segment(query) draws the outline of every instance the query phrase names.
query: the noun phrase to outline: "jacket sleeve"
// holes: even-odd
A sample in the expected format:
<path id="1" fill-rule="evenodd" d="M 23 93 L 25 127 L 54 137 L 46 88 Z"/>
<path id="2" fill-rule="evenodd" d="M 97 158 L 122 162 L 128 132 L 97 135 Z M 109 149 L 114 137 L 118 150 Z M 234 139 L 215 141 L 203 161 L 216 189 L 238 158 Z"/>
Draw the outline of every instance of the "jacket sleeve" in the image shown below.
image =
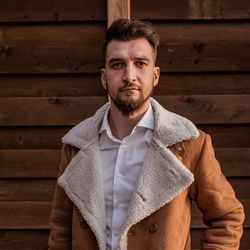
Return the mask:
<path id="1" fill-rule="evenodd" d="M 72 211 L 73 207 L 72 203 L 68 198 L 63 189 L 56 183 L 55 194 L 54 192 L 54 197 L 50 219 L 49 223 L 50 227 L 50 233 L 48 242 L 49 250 L 71 250 L 72 246 L 71 231 L 72 233 Z M 66 145 L 63 145 L 59 169 L 59 176 L 61 175 L 67 166 L 70 160 L 70 146 Z"/>
<path id="2" fill-rule="evenodd" d="M 214 151 L 212 145 L 210 135 L 205 135 L 201 153 L 195 170 L 196 200 L 197 204 L 203 215 L 203 221 L 209 227 L 203 232 L 202 250 L 235 250 L 239 248 L 240 240 L 243 231 L 242 226 L 244 219 L 244 213 L 242 204 L 236 199 L 235 194 L 231 186 L 223 175 L 219 164 L 215 157 Z"/>

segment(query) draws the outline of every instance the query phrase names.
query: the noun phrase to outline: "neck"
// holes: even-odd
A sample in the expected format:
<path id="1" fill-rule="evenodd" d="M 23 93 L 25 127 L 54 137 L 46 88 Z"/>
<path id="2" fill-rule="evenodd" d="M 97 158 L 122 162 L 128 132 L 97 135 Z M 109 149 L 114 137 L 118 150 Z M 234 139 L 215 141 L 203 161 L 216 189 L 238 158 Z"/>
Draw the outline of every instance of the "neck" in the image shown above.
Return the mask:
<path id="1" fill-rule="evenodd" d="M 109 119 L 109 123 L 112 134 L 118 139 L 122 140 L 125 137 L 131 134 L 132 130 L 143 116 L 147 110 L 150 104 L 150 101 L 145 102 L 143 106 L 138 110 L 128 116 L 124 116 L 117 108 L 111 100 L 111 106 Z"/>

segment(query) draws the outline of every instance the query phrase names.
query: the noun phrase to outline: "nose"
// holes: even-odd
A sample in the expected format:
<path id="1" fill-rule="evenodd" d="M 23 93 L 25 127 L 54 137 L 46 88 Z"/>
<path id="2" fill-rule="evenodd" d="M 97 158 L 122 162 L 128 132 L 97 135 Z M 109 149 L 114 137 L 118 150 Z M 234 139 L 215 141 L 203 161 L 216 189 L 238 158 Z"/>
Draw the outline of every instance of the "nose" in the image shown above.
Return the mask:
<path id="1" fill-rule="evenodd" d="M 127 68 L 126 66 L 125 71 L 123 76 L 123 80 L 128 83 L 131 83 L 136 81 L 136 72 L 133 66 L 134 65 L 127 65 Z"/>

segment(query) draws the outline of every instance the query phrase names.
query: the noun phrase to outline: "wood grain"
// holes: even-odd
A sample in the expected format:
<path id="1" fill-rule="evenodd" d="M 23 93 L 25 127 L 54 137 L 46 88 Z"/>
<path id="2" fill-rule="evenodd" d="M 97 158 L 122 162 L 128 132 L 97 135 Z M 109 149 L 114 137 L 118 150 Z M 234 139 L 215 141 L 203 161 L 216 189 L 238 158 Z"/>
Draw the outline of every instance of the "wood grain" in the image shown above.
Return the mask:
<path id="1" fill-rule="evenodd" d="M 48 150 L 0 150 L 0 178 L 49 178 L 57 176 L 57 170 L 59 165 L 60 155 L 60 150 Z"/>
<path id="2" fill-rule="evenodd" d="M 70 24 L 52 25 L 33 25 L 1 26 L 0 31 L 0 37 L 1 47 L 0 56 L 1 60 L 0 69 L 0 73 L 60 73 L 99 72 L 103 63 L 101 53 L 101 45 L 104 37 L 105 25 L 101 24 L 92 24 L 86 23 L 74 25 Z M 229 25 L 224 23 L 209 24 L 207 23 L 158 23 L 154 25 L 158 31 L 161 38 L 161 44 L 158 55 L 158 62 L 162 72 L 218 72 L 222 71 L 226 72 L 249 72 L 250 70 L 250 32 L 246 32 L 250 27 L 250 23 L 233 23 Z"/>
<path id="3" fill-rule="evenodd" d="M 105 0 L 95 0 L 90 2 L 85 0 L 76 0 L 72 1 L 68 0 L 59 1 L 43 0 L 38 0 L 34 1 L 30 0 L 24 0 L 21 2 L 17 0 L 10 1 L 2 1 L 0 11 L 0 22 L 31 22 L 54 21 L 58 22 L 63 21 L 87 21 L 106 20 L 106 9 L 107 9 Z"/>
<path id="4" fill-rule="evenodd" d="M 35 126 L 46 125 L 74 125 L 84 119 L 94 114 L 96 110 L 107 101 L 107 97 L 96 97 L 72 97 L 40 98 L 32 97 L 28 98 L 14 97 L 10 98 L 4 97 L 0 99 L 0 125 L 5 126 L 15 125 L 22 126 L 31 125 Z M 213 96 L 209 95 L 197 95 L 193 96 L 154 96 L 165 108 L 184 116 L 196 123 L 201 124 L 227 124 L 250 123 L 250 95 L 217 95 Z M 228 105 L 228 103 L 234 103 L 234 105 Z"/>
<path id="5" fill-rule="evenodd" d="M 26 249 L 31 250 L 43 250 L 48 249 L 48 245 L 47 243 L 48 239 L 49 231 L 48 229 L 34 230 L 12 230 L 14 229 L 8 230 L 4 229 L 0 230 L 0 249 L 3 250 L 8 250 L 12 249 L 13 250 L 15 249 L 22 250 Z"/>
<path id="6" fill-rule="evenodd" d="M 104 96 L 107 95 L 101 85 L 99 72 L 96 74 L 73 74 L 31 75 L 0 75 L 0 97 L 45 97 L 49 96 L 53 97 L 70 96 Z M 207 95 L 250 94 L 250 74 L 246 73 L 220 73 L 216 74 L 210 73 L 173 73 L 171 74 L 161 73 L 160 81 L 154 91 L 154 95 L 200 95 L 202 94 Z"/>
<path id="7" fill-rule="evenodd" d="M 65 96 L 106 96 L 106 93 L 102 87 L 99 74 L 73 74 L 69 75 L 59 74 L 57 75 L 17 75 L 19 76 L 12 75 L 8 76 L 0 75 L 0 97 L 44 97 L 48 96 L 52 97 Z"/>
<path id="8" fill-rule="evenodd" d="M 1 127 L 0 132 L 0 149 L 60 149 L 62 145 L 61 140 L 62 136 L 67 133 L 71 126 L 55 126 L 20 127 L 14 127 Z M 220 148 L 224 147 L 229 148 L 250 148 L 250 128 L 248 124 L 237 124 L 217 125 L 211 124 L 207 125 L 203 124 L 198 126 L 202 130 L 211 135 L 213 142 L 213 146 L 216 148 Z"/>
<path id="9" fill-rule="evenodd" d="M 1 45 L 0 56 L 1 61 L 0 68 L 0 73 L 46 73 L 99 72 L 102 64 L 101 46 L 105 30 L 105 24 L 101 23 L 86 23 L 82 24 L 77 24 L 45 25 L 39 24 L 11 26 L 1 26 L 0 31 L 0 41 Z"/>
<path id="10" fill-rule="evenodd" d="M 13 180 L 0 180 L 0 201 L 21 201 L 19 202 L 28 201 L 35 201 L 33 202 L 40 201 L 51 201 L 53 198 L 55 184 L 55 180 L 43 180 L 37 179 L 39 180 L 33 179 L 29 180 L 23 179 L 25 180 L 15 180 L 11 179 Z"/>
<path id="11" fill-rule="evenodd" d="M 130 0 L 107 0 L 107 7 L 108 13 L 107 11 L 108 21 L 108 28 L 112 23 L 112 22 L 119 18 L 130 19 Z"/>
<path id="12" fill-rule="evenodd" d="M 166 1 L 158 0 L 154 1 L 146 0 L 137 0 L 135 1 L 131 1 L 131 14 L 132 18 L 146 19 L 163 20 L 209 20 L 220 19 L 224 20 L 229 19 L 249 19 L 250 15 L 250 5 L 249 1 L 245 0 L 233 1 L 235 0 L 222 0 L 218 1 L 202 0 L 194 0 L 192 1 L 188 0 Z"/>

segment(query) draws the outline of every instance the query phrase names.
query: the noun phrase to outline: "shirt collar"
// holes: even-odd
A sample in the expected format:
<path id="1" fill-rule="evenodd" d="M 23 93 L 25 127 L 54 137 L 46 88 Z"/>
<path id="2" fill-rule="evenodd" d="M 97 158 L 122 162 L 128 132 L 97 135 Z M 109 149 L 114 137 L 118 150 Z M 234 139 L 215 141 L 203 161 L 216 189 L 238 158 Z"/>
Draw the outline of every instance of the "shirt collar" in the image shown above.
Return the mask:
<path id="1" fill-rule="evenodd" d="M 154 130 L 154 114 L 153 109 L 151 105 L 150 103 L 150 105 L 146 112 L 137 124 L 134 129 L 137 127 L 142 127 L 148 129 Z M 100 135 L 104 130 L 108 130 L 107 131 L 109 135 L 111 132 L 110 127 L 108 121 L 108 116 L 110 112 L 110 108 L 108 108 L 105 113 L 99 132 Z"/>

